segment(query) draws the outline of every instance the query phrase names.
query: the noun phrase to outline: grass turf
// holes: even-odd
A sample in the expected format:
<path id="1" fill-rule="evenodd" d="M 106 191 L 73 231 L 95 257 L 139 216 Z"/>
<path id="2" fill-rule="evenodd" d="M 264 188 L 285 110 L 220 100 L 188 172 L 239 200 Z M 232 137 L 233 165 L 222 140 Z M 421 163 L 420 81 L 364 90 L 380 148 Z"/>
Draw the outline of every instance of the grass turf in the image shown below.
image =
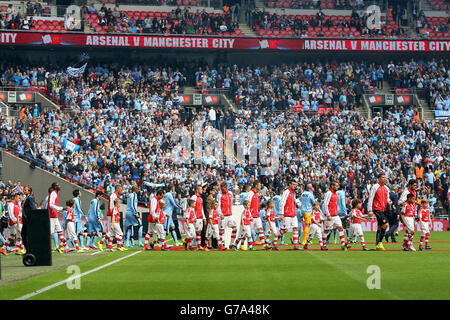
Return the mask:
<path id="1" fill-rule="evenodd" d="M 450 270 L 444 266 L 450 264 L 450 232 L 433 232 L 430 238 L 433 251 L 415 252 L 388 251 L 384 252 L 374 251 L 362 252 L 360 244 L 354 245 L 350 251 L 344 252 L 339 250 L 324 252 L 312 250 L 307 252 L 298 251 L 212 252 L 158 251 L 142 252 L 105 268 L 82 277 L 80 283 L 80 289 L 69 290 L 65 284 L 34 296 L 30 299 L 190 299 L 194 300 L 209 299 L 365 299 L 450 299 L 450 293 L 447 289 L 450 284 Z M 59 270 L 30 277 L 0 289 L 0 299 L 14 299 L 68 278 L 65 265 L 77 264 L 83 273 L 135 252 L 137 248 L 124 252 L 102 253 L 97 255 L 69 253 L 60 255 L 55 253 Z M 373 264 L 380 268 L 381 289 L 369 290 L 366 284 L 370 275 L 366 269 Z M 2 267 L 9 264 L 10 272 L 27 272 L 34 268 L 27 268 L 20 265 L 12 266 L 8 259 L 16 261 L 21 257 L 2 257 Z M 402 244 L 385 244 L 385 249 L 400 249 Z M 369 232 L 365 234 L 366 241 L 373 241 L 375 234 Z M 339 246 L 329 245 L 329 249 L 338 249 Z M 374 244 L 368 244 L 368 248 L 373 248 Z M 310 247 L 317 250 L 317 244 Z"/>

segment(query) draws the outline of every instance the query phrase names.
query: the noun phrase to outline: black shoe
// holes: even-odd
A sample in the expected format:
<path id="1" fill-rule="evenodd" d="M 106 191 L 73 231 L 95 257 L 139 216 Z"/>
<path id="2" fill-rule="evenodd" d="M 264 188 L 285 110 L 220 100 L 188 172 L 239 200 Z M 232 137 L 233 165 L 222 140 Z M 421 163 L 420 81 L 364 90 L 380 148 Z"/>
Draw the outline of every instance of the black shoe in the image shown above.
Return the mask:
<path id="1" fill-rule="evenodd" d="M 276 246 L 275 245 L 272 249 L 272 250 L 279 251 L 278 247 Z"/>
<path id="2" fill-rule="evenodd" d="M 425 250 L 431 250 L 432 249 L 428 244 L 426 247 L 425 245 Z"/>
<path id="3" fill-rule="evenodd" d="M 168 251 L 168 249 L 166 248 L 161 248 L 161 251 Z"/>
<path id="4" fill-rule="evenodd" d="M 385 236 L 385 242 L 389 242 L 388 238 L 389 237 Z"/>
<path id="5" fill-rule="evenodd" d="M 364 251 L 368 251 L 368 249 L 364 247 L 362 250 Z"/>
<path id="6" fill-rule="evenodd" d="M 395 243 L 396 242 L 397 242 L 395 237 L 392 237 L 391 240 L 391 242 Z"/>
<path id="7" fill-rule="evenodd" d="M 154 249 L 154 244 L 152 243 L 150 243 L 150 246 L 153 251 Z"/>
<path id="8" fill-rule="evenodd" d="M 410 251 L 407 247 L 403 247 L 403 249 L 401 250 L 406 251 Z"/>
<path id="9" fill-rule="evenodd" d="M 418 251 L 424 251 L 426 250 L 422 247 L 419 247 Z"/>

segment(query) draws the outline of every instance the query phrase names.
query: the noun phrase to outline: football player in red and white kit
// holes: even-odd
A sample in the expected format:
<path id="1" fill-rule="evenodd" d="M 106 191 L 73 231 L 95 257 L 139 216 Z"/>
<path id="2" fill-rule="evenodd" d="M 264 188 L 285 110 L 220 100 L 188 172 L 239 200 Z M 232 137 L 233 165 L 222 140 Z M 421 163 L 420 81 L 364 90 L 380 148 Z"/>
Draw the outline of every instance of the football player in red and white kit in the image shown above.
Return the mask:
<path id="1" fill-rule="evenodd" d="M 308 250 L 308 243 L 315 237 L 319 240 L 320 248 L 320 249 L 324 251 L 328 250 L 328 248 L 324 247 L 323 244 L 322 227 L 320 207 L 320 203 L 316 201 L 313 204 L 311 216 L 311 222 L 306 243 L 305 243 L 303 248 L 304 250 Z"/>
<path id="2" fill-rule="evenodd" d="M 160 201 L 159 199 L 159 207 L 157 210 L 155 219 L 156 223 L 155 224 L 155 228 L 157 236 L 157 241 L 161 246 L 161 251 L 167 251 L 167 245 L 165 241 L 166 232 L 165 231 L 164 227 L 165 219 L 169 218 L 171 214 L 165 214 L 163 210 L 165 206 L 165 200 L 161 199 Z"/>
<path id="3" fill-rule="evenodd" d="M 362 201 L 359 199 L 352 200 L 352 204 L 350 228 L 350 232 L 348 242 L 349 244 L 353 242 L 357 238 L 355 237 L 360 237 L 361 242 L 363 250 L 365 251 L 367 250 L 361 223 L 363 221 L 367 221 L 368 215 L 363 215 L 361 210 L 362 206 Z M 347 247 L 350 248 L 350 246 Z"/>
<path id="4" fill-rule="evenodd" d="M 248 194 L 246 200 L 250 202 L 250 210 L 252 217 L 251 230 L 257 234 L 261 242 L 259 244 L 256 240 L 254 245 L 263 244 L 266 248 L 266 242 L 264 236 L 264 232 L 261 218 L 260 213 L 260 207 L 259 194 L 261 187 L 261 181 L 255 181 L 252 188 Z"/>
<path id="5" fill-rule="evenodd" d="M 125 251 L 129 249 L 124 248 L 122 244 L 123 237 L 123 233 L 120 227 L 120 213 L 119 209 L 122 202 L 120 198 L 115 198 L 114 202 L 114 206 L 112 210 L 111 215 L 110 225 L 108 239 L 109 237 L 109 242 L 107 245 L 107 250 L 109 251 L 113 251 L 112 244 L 113 244 L 113 240 L 115 237 L 117 245 L 117 249 L 120 251 Z"/>
<path id="6" fill-rule="evenodd" d="M 203 201 L 201 196 L 202 192 L 202 186 L 198 185 L 195 190 L 195 194 L 190 198 L 195 201 L 195 205 L 196 221 L 195 225 L 196 237 L 197 249 L 200 250 L 209 251 L 206 246 L 203 249 L 201 246 L 201 234 L 203 227 L 206 223 L 206 217 L 204 213 L 203 205 Z"/>
<path id="7" fill-rule="evenodd" d="M 280 236 L 280 233 L 277 227 L 275 221 L 280 217 L 276 217 L 274 207 L 274 201 L 272 200 L 268 200 L 267 203 L 267 211 L 265 216 L 266 224 L 265 223 L 266 228 L 265 233 L 266 239 L 269 239 L 272 234 L 274 237 L 272 244 L 272 249 L 274 250 L 278 250 L 278 240 Z"/>
<path id="8" fill-rule="evenodd" d="M 294 250 L 299 250 L 298 245 L 299 240 L 299 236 L 298 221 L 296 213 L 296 207 L 299 203 L 299 201 L 295 199 L 295 192 L 298 184 L 295 180 L 289 181 L 288 187 L 283 193 L 280 201 L 279 208 L 280 219 L 282 223 L 281 231 L 281 235 L 285 234 L 289 230 L 287 229 L 292 229 L 293 233 L 293 238 Z"/>
<path id="9" fill-rule="evenodd" d="M 22 208 L 20 204 L 21 195 L 17 193 L 13 197 L 12 201 L 8 203 L 8 208 L 9 218 L 8 220 L 9 236 L 0 251 L 3 255 L 7 255 L 7 251 L 8 252 L 12 251 L 8 245 L 14 240 L 16 244 L 16 249 L 17 247 L 16 253 L 21 255 L 25 253 L 23 245 L 21 236 L 22 220 Z"/>
<path id="10" fill-rule="evenodd" d="M 210 248 L 211 247 L 212 241 L 212 237 L 214 237 L 219 245 L 219 249 L 221 250 L 226 249 L 222 244 L 222 239 L 220 235 L 219 228 L 219 214 L 217 208 L 218 208 L 218 204 L 217 200 L 212 202 L 213 208 L 212 207 L 211 210 L 209 214 L 208 225 L 206 233 L 206 238 L 208 242 Z"/>
<path id="11" fill-rule="evenodd" d="M 418 220 L 422 234 L 420 240 L 419 251 L 429 250 L 432 248 L 428 245 L 429 241 L 430 231 L 432 228 L 432 219 L 428 205 L 429 204 L 428 199 L 425 198 L 421 200 L 420 208 L 418 211 Z M 423 243 L 425 239 L 425 248 L 423 248 Z"/>
<path id="12" fill-rule="evenodd" d="M 78 253 L 83 253 L 84 251 L 80 249 L 78 242 L 78 236 L 75 229 L 74 212 L 75 205 L 75 201 L 72 199 L 65 202 L 68 209 L 66 215 L 65 231 L 66 235 L 66 239 L 68 240 L 72 239 L 75 245 L 75 249 L 76 249 Z"/>
<path id="13" fill-rule="evenodd" d="M 232 228 L 231 238 L 229 247 L 232 248 L 232 245 L 235 243 L 237 231 L 237 224 L 232 214 L 232 198 L 233 200 L 232 194 L 228 189 L 228 185 L 225 181 L 220 184 L 220 192 L 218 195 L 218 211 L 220 219 L 219 228 L 219 237 L 224 241 L 224 233 L 226 228 Z M 226 250 L 225 244 L 223 242 L 221 249 Z"/>
<path id="14" fill-rule="evenodd" d="M 111 219 L 113 210 L 115 205 L 114 204 L 115 199 L 119 198 L 121 194 L 123 189 L 121 185 L 117 184 L 116 186 L 115 184 L 115 191 L 110 195 L 108 200 L 107 217 L 107 230 L 110 230 Z M 108 244 L 110 242 L 109 235 L 109 231 L 105 236 L 105 242 Z"/>
<path id="15" fill-rule="evenodd" d="M 63 230 L 59 222 L 58 212 L 64 210 L 64 207 L 59 207 L 59 198 L 58 194 L 60 190 L 60 187 L 58 183 L 53 183 L 51 186 L 51 191 L 48 197 L 47 203 L 47 207 L 49 211 L 50 215 L 50 222 L 51 234 L 54 235 L 55 247 L 57 244 L 57 240 L 59 237 L 60 243 L 55 249 L 62 254 L 64 252 L 62 248 L 64 245 L 65 252 L 69 252 L 70 250 L 65 239 L 63 235 Z"/>
<path id="16" fill-rule="evenodd" d="M 193 250 L 193 248 L 192 243 L 195 236 L 195 224 L 196 220 L 195 209 L 195 201 L 189 198 L 188 203 L 188 209 L 186 210 L 185 217 L 185 235 L 184 244 L 185 250 Z"/>
<path id="17" fill-rule="evenodd" d="M 159 211 L 159 202 L 164 196 L 165 192 L 161 189 L 156 192 L 156 195 L 152 196 L 150 200 L 149 206 L 148 225 L 148 230 L 145 236 L 145 238 L 143 250 L 152 250 L 156 241 L 156 240 L 152 243 L 150 244 L 151 248 L 151 249 L 149 247 L 149 241 L 153 234 L 156 234 L 156 220 L 157 214 Z"/>
<path id="18" fill-rule="evenodd" d="M 237 242 L 233 249 L 236 251 L 239 246 L 241 248 L 240 249 L 244 251 L 249 250 L 256 250 L 253 246 L 253 241 L 251 234 L 251 223 L 253 218 L 250 209 L 250 201 L 246 200 L 245 200 L 243 204 L 244 204 L 244 210 L 241 216 L 241 223 Z M 243 240 L 245 244 L 245 239 L 247 239 L 247 244 L 248 248 L 246 250 L 244 246 L 245 245 L 240 246 L 241 241 Z"/>
<path id="19" fill-rule="evenodd" d="M 338 214 L 338 196 L 336 192 L 339 188 L 338 182 L 335 181 L 331 182 L 330 190 L 325 194 L 323 206 L 325 219 L 324 226 L 323 241 L 325 245 L 326 241 L 326 236 L 329 230 L 338 229 L 341 245 L 342 250 L 346 250 L 347 246 L 345 242 L 345 235 L 344 230 L 342 226 L 342 222 Z"/>
<path id="20" fill-rule="evenodd" d="M 413 238 L 415 230 L 415 196 L 411 193 L 407 194 L 407 199 L 402 208 L 401 213 L 401 218 L 403 222 L 405 229 L 405 234 L 403 246 L 403 251 L 416 251 L 413 245 Z"/>

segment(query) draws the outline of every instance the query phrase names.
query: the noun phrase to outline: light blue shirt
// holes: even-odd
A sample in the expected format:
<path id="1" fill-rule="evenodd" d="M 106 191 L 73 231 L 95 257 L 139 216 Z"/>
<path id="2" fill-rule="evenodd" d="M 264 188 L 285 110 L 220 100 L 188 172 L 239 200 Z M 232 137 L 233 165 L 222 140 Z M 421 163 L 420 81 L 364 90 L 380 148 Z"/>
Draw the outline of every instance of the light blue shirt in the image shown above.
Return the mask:
<path id="1" fill-rule="evenodd" d="M 345 216 L 347 213 L 346 205 L 345 200 L 345 191 L 343 190 L 339 190 L 335 193 L 338 195 L 338 212 L 339 216 Z"/>
<path id="2" fill-rule="evenodd" d="M 77 197 L 73 198 L 73 199 L 75 203 L 75 206 L 73 211 L 74 215 L 74 220 L 77 221 L 81 221 L 81 218 L 86 216 L 83 211 L 82 208 L 81 203 L 81 199 L 78 197 Z"/>
<path id="3" fill-rule="evenodd" d="M 301 205 L 301 212 L 304 213 L 312 213 L 313 203 L 316 201 L 312 192 L 310 191 L 304 191 L 301 195 L 300 199 Z"/>
<path id="4" fill-rule="evenodd" d="M 137 194 L 133 192 L 134 193 L 130 193 L 127 198 L 127 204 L 126 215 L 134 215 L 138 214 L 137 207 L 138 207 L 138 203 Z"/>
<path id="5" fill-rule="evenodd" d="M 172 215 L 175 208 L 181 208 L 175 201 L 172 192 L 167 192 L 164 196 L 165 206 L 163 210 L 165 213 Z"/>

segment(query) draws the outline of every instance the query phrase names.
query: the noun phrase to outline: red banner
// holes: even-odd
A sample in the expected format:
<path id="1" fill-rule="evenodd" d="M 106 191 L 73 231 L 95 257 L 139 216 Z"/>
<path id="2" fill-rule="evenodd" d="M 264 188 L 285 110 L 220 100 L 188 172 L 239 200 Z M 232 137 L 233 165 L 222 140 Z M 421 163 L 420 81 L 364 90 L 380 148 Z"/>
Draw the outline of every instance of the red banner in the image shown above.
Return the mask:
<path id="1" fill-rule="evenodd" d="M 71 33 L 10 32 L 0 32 L 0 44 L 18 45 L 79 46 L 110 47 L 170 48 L 183 49 L 223 49 L 246 50 L 283 50 L 316 51 L 373 51 L 402 52 L 450 52 L 450 40 L 379 40 L 357 39 L 275 39 L 261 38 L 181 36 L 168 36 L 105 34 L 100 35 Z"/>

